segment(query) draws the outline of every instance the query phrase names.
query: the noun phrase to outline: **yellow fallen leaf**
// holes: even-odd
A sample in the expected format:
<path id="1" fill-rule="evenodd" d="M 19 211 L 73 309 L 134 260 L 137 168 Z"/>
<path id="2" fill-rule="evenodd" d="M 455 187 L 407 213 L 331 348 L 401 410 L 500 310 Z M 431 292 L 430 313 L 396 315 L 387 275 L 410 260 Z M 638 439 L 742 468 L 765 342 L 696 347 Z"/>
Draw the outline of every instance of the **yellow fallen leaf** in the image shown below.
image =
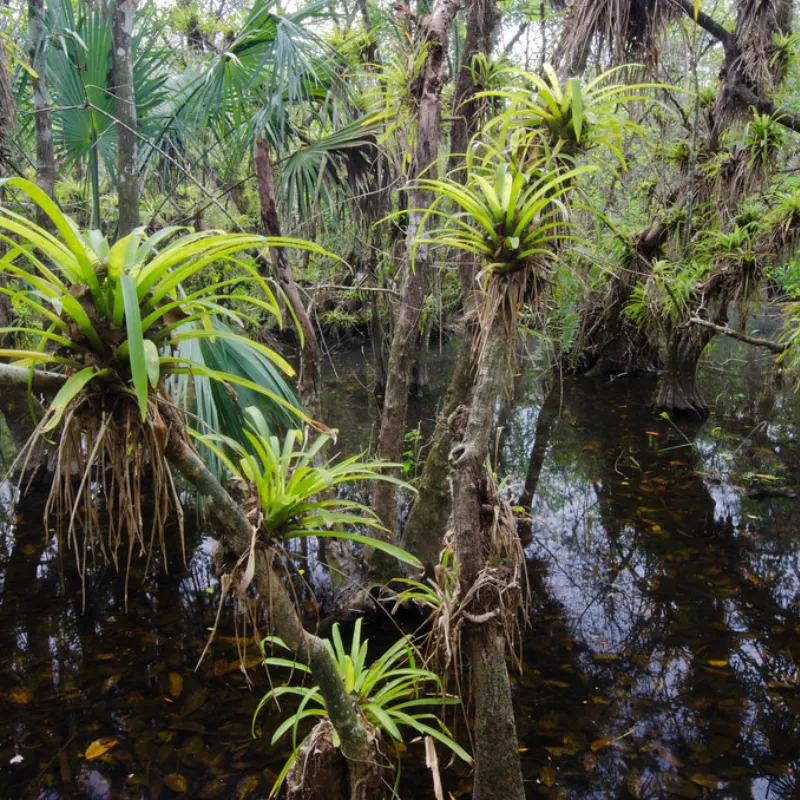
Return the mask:
<path id="1" fill-rule="evenodd" d="M 549 765 L 542 768 L 540 772 L 540 778 L 547 788 L 551 788 L 555 782 L 556 778 L 556 774 L 554 769 Z"/>
<path id="2" fill-rule="evenodd" d="M 715 777 L 710 775 L 702 775 L 698 774 L 690 777 L 691 782 L 706 788 L 717 788 L 719 783 Z"/>
<path id="3" fill-rule="evenodd" d="M 18 686 L 10 692 L 8 696 L 9 701 L 14 704 L 23 705 L 30 703 L 33 697 L 33 690 L 28 686 Z"/>
<path id="4" fill-rule="evenodd" d="M 85 758 L 89 760 L 97 758 L 103 755 L 117 745 L 117 739 L 113 737 L 103 737 L 96 740 L 90 744 L 85 753 Z"/>
<path id="5" fill-rule="evenodd" d="M 181 694 L 183 686 L 183 677 L 178 673 L 172 672 L 168 674 L 169 684 L 169 690 L 172 697 L 177 697 Z"/>
<path id="6" fill-rule="evenodd" d="M 728 666 L 728 661 L 724 659 L 711 659 L 707 662 L 710 666 L 717 667 L 724 667 Z"/>
<path id="7" fill-rule="evenodd" d="M 608 739 L 604 738 L 595 741 L 591 743 L 590 748 L 593 753 L 610 745 L 611 741 Z"/>
<path id="8" fill-rule="evenodd" d="M 188 781 L 183 775 L 176 773 L 165 775 L 164 782 L 168 788 L 177 793 L 185 793 L 188 789 Z"/>

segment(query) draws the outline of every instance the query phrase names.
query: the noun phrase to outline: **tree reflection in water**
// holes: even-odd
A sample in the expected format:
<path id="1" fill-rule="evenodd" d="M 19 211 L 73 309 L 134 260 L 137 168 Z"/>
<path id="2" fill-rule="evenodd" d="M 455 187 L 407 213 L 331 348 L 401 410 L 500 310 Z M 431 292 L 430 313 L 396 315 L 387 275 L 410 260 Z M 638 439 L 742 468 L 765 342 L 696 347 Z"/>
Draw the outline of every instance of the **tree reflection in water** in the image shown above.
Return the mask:
<path id="1" fill-rule="evenodd" d="M 518 697 L 528 725 L 521 728 L 528 751 L 527 775 L 540 789 L 568 787 L 570 797 L 699 797 L 709 789 L 734 797 L 794 797 L 800 700 L 795 657 L 800 653 L 795 502 L 791 500 L 754 501 L 742 496 L 729 482 L 731 476 L 756 471 L 773 443 L 762 437 L 736 448 L 709 436 L 708 426 L 680 424 L 689 441 L 650 409 L 650 394 L 645 381 L 598 384 L 567 380 L 562 399 L 547 396 L 533 437 L 520 426 L 507 428 L 503 461 L 513 474 L 529 476 L 519 502 L 529 505 L 531 476 L 541 470 L 532 507 L 531 541 L 528 545 L 535 600 Z M 796 450 L 784 447 L 786 472 L 796 471 Z M 721 459 L 729 470 L 724 478 L 711 466 Z M 527 470 L 521 454 L 532 448 Z M 557 403 L 562 413 L 552 422 Z"/>

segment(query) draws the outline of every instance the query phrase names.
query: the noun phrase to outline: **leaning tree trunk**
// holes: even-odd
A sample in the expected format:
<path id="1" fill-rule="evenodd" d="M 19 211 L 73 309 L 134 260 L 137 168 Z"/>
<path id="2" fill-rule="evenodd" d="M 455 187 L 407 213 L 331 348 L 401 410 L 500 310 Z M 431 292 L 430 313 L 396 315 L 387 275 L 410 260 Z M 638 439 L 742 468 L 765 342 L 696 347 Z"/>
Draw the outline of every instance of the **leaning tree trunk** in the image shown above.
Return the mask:
<path id="1" fill-rule="evenodd" d="M 133 0 L 114 0 L 112 19 L 112 63 L 117 139 L 117 176 L 119 211 L 119 225 L 118 234 L 120 238 L 126 236 L 139 226 L 139 198 L 137 144 L 137 118 L 134 79 L 132 35 L 135 6 Z"/>
<path id="2" fill-rule="evenodd" d="M 515 325 L 499 311 L 494 320 L 478 362 L 466 426 L 462 440 L 452 451 L 454 547 L 458 569 L 459 595 L 464 598 L 476 585 L 486 585 L 486 590 L 475 594 L 467 612 L 472 623 L 462 632 L 473 673 L 475 770 L 473 800 L 488 800 L 501 797 L 505 800 L 525 800 L 506 657 L 505 620 L 497 584 L 481 580 L 487 573 L 487 559 L 493 551 L 494 514 L 485 511 L 491 500 L 491 483 L 485 467 L 496 407 L 507 369 L 509 351 L 516 335 Z"/>
<path id="3" fill-rule="evenodd" d="M 416 238 L 423 233 L 422 222 L 425 209 L 431 205 L 431 192 L 412 184 L 405 259 L 405 280 L 394 329 L 388 366 L 387 383 L 377 450 L 378 458 L 398 463 L 402 452 L 408 403 L 409 383 L 417 352 L 418 327 L 428 279 L 429 248 L 423 244 L 418 246 L 413 265 L 411 257 Z M 414 84 L 417 107 L 417 135 L 410 176 L 412 180 L 422 176 L 435 179 L 440 136 L 441 98 L 449 30 L 459 6 L 457 0 L 436 0 L 431 13 L 421 21 L 416 36 L 415 47 L 426 47 L 426 57 L 419 78 Z M 397 511 L 396 488 L 391 482 L 377 481 L 374 488 L 373 508 L 392 536 L 397 534 Z"/>
<path id="4" fill-rule="evenodd" d="M 37 184 L 50 198 L 54 197 L 55 177 L 56 173 L 55 164 L 50 92 L 47 75 L 46 54 L 47 39 L 44 22 L 44 0 L 29 0 L 28 6 L 30 49 L 29 54 L 32 67 L 37 77 L 31 79 L 36 140 L 36 158 Z M 36 209 L 37 223 L 43 227 L 50 227 L 51 223 L 43 209 L 37 204 Z"/>
<path id="5" fill-rule="evenodd" d="M 328 717 L 338 733 L 347 768 L 350 800 L 374 800 L 383 797 L 386 774 L 375 736 L 364 724 L 323 640 L 305 631 L 283 583 L 280 573 L 273 561 L 275 557 L 272 551 L 257 545 L 253 578 L 257 590 L 269 610 L 270 623 L 299 660 L 307 663 L 324 699 Z M 246 556 L 251 546 L 252 528 L 240 505 L 233 500 L 196 453 L 187 443 L 175 414 L 170 408 L 163 406 L 162 415 L 168 421 L 171 433 L 165 452 L 166 458 L 198 491 L 208 502 L 208 508 L 221 528 L 225 547 L 233 554 Z"/>
<path id="6" fill-rule="evenodd" d="M 401 536 L 401 546 L 419 558 L 425 566 L 427 575 L 432 576 L 434 567 L 439 561 L 439 556 L 451 509 L 451 493 L 448 478 L 448 457 L 452 446 L 453 422 L 450 417 L 460 405 L 468 401 L 473 377 L 470 336 L 465 335 L 460 347 L 455 366 L 434 431 L 421 475 L 416 485 L 418 491 Z"/>
<path id="7" fill-rule="evenodd" d="M 304 306 L 284 247 L 273 247 L 271 252 L 277 279 L 290 305 L 300 327 L 303 341 L 301 352 L 298 391 L 305 411 L 312 419 L 319 420 L 321 416 L 320 350 L 314 327 Z M 277 211 L 269 143 L 265 138 L 257 138 L 254 147 L 254 165 L 259 195 L 262 220 L 268 236 L 278 237 L 282 236 L 281 226 Z"/>

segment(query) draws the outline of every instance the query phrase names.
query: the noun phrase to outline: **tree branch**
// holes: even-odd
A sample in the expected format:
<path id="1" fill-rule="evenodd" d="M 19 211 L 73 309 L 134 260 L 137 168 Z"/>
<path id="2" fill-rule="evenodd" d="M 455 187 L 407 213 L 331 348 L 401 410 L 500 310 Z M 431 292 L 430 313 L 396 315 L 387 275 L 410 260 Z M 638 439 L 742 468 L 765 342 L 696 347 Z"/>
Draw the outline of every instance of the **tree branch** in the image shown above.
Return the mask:
<path id="1" fill-rule="evenodd" d="M 30 376 L 32 390 L 48 394 L 55 394 L 64 384 L 66 377 L 61 374 L 39 370 L 33 370 L 33 372 L 26 368 L 0 363 L 0 386 L 8 386 L 27 387 Z"/>
<path id="2" fill-rule="evenodd" d="M 702 28 L 720 42 L 722 43 L 725 48 L 729 47 L 734 41 L 734 34 L 725 28 L 704 12 L 698 9 L 696 22 Z M 695 6 L 692 0 L 674 0 L 679 8 L 693 20 L 695 19 Z"/>
<path id="3" fill-rule="evenodd" d="M 726 326 L 716 324 L 698 317 L 694 316 L 689 318 L 688 323 L 694 324 L 712 330 L 716 332 L 755 346 L 763 347 L 777 354 L 782 354 L 787 349 L 786 345 L 772 340 L 748 335 Z"/>
<path id="4" fill-rule="evenodd" d="M 738 81 L 731 89 L 732 95 L 744 103 L 755 108 L 760 114 L 768 114 L 778 123 L 800 134 L 800 115 L 791 112 L 776 105 L 771 99 L 763 98 Z"/>

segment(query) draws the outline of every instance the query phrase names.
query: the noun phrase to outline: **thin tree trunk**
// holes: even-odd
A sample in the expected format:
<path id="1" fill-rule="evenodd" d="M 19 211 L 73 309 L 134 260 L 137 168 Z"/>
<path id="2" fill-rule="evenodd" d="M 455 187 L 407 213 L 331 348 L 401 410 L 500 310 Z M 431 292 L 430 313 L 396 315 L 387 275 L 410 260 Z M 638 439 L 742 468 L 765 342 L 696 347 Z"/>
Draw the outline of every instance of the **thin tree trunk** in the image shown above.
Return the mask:
<path id="1" fill-rule="evenodd" d="M 314 327 L 303 303 L 284 247 L 271 248 L 272 258 L 278 282 L 286 296 L 299 325 L 303 340 L 301 352 L 298 386 L 299 395 L 306 413 L 317 421 L 321 418 L 321 399 L 320 350 Z M 262 219 L 267 235 L 277 237 L 282 235 L 281 226 L 277 211 L 269 143 L 265 138 L 257 138 L 254 147 L 254 164 L 260 203 Z"/>
<path id="2" fill-rule="evenodd" d="M 28 7 L 30 47 L 29 54 L 32 67 L 38 77 L 31 79 L 36 139 L 36 156 L 37 184 L 49 197 L 53 198 L 56 172 L 55 165 L 51 104 L 46 61 L 47 38 L 44 22 L 44 0 L 29 0 Z M 43 227 L 50 227 L 50 221 L 45 212 L 37 204 L 36 209 L 37 223 Z"/>
<path id="3" fill-rule="evenodd" d="M 438 562 L 443 538 L 451 510 L 451 494 L 448 479 L 448 457 L 452 446 L 453 432 L 450 417 L 461 404 L 467 401 L 472 383 L 471 336 L 465 335 L 460 347 L 455 366 L 435 428 L 422 472 L 416 486 L 418 491 L 401 536 L 401 545 L 420 559 L 425 564 L 427 573 L 432 576 L 434 567 Z"/>
<path id="4" fill-rule="evenodd" d="M 457 73 L 453 99 L 450 154 L 448 160 L 448 175 L 463 184 L 466 180 L 465 158 L 468 146 L 476 132 L 480 111 L 480 101 L 476 99 L 476 94 L 486 88 L 475 81 L 475 74 L 472 69 L 475 56 L 480 54 L 489 56 L 492 49 L 494 32 L 501 18 L 495 0 L 470 0 L 467 9 L 467 23 L 464 53 Z M 473 292 L 476 272 L 475 258 L 467 252 L 459 251 L 457 255 L 463 307 L 467 308 L 469 299 Z"/>
<path id="5" fill-rule="evenodd" d="M 387 385 L 377 451 L 379 458 L 394 462 L 400 461 L 407 411 L 410 376 L 417 354 L 418 327 L 428 278 L 429 249 L 423 244 L 418 246 L 415 261 L 411 265 L 411 255 L 415 240 L 419 236 L 424 211 L 431 203 L 430 192 L 412 184 L 405 259 L 405 279 L 393 335 L 388 366 Z M 435 179 L 439 145 L 441 114 L 441 94 L 449 30 L 458 8 L 457 0 L 437 0 L 431 12 L 419 25 L 415 46 L 427 46 L 427 53 L 417 86 L 416 99 L 418 104 L 417 139 L 410 176 L 412 180 L 422 176 Z M 396 486 L 380 480 L 374 487 L 373 507 L 386 528 L 396 537 L 397 531 L 397 511 Z"/>
<path id="6" fill-rule="evenodd" d="M 112 65 L 117 138 L 117 172 L 119 219 L 118 235 L 121 239 L 139 226 L 139 199 L 137 141 L 137 119 L 133 65 L 132 39 L 134 12 L 134 0 L 114 0 L 112 19 Z"/>
<path id="7" fill-rule="evenodd" d="M 439 415 L 421 477 L 417 485 L 418 492 L 407 521 L 402 539 L 405 547 L 418 556 L 429 569 L 437 562 L 451 507 L 451 498 L 447 475 L 448 455 L 452 446 L 453 431 L 448 419 L 460 404 L 468 403 L 472 383 L 471 332 L 468 326 L 442 409 Z M 467 28 L 464 53 L 456 81 L 451 132 L 451 149 L 447 171 L 458 180 L 466 181 L 466 172 L 463 167 L 467 147 L 476 130 L 479 110 L 475 95 L 482 87 L 475 84 L 470 67 L 476 54 L 491 53 L 493 32 L 501 17 L 493 0 L 471 0 L 467 13 Z M 459 250 L 458 256 L 463 306 L 467 311 L 474 305 L 473 288 L 476 270 L 474 256 Z"/>
<path id="8" fill-rule="evenodd" d="M 14 126 L 15 112 L 15 101 L 11 91 L 4 47 L 0 47 L 0 168 L 4 167 L 9 161 L 9 153 L 7 145 L 7 140 L 10 130 Z"/>
<path id="9" fill-rule="evenodd" d="M 499 312 L 493 322 L 477 367 L 466 429 L 462 441 L 452 451 L 454 547 L 458 569 L 459 592 L 463 598 L 479 580 L 491 552 L 492 524 L 487 522 L 483 507 L 488 497 L 488 477 L 485 466 L 494 419 L 495 407 L 500 396 L 508 362 L 507 355 L 516 333 L 513 325 Z M 500 620 L 495 619 L 465 628 L 464 635 L 473 673 L 475 766 L 474 800 L 488 800 L 501 797 L 505 800 L 524 800 L 525 796 L 506 660 L 505 640 Z M 487 607 L 496 597 L 491 591 L 487 602 L 480 593 L 475 600 L 488 603 L 468 609 L 476 619 L 499 612 L 499 607 Z"/>

